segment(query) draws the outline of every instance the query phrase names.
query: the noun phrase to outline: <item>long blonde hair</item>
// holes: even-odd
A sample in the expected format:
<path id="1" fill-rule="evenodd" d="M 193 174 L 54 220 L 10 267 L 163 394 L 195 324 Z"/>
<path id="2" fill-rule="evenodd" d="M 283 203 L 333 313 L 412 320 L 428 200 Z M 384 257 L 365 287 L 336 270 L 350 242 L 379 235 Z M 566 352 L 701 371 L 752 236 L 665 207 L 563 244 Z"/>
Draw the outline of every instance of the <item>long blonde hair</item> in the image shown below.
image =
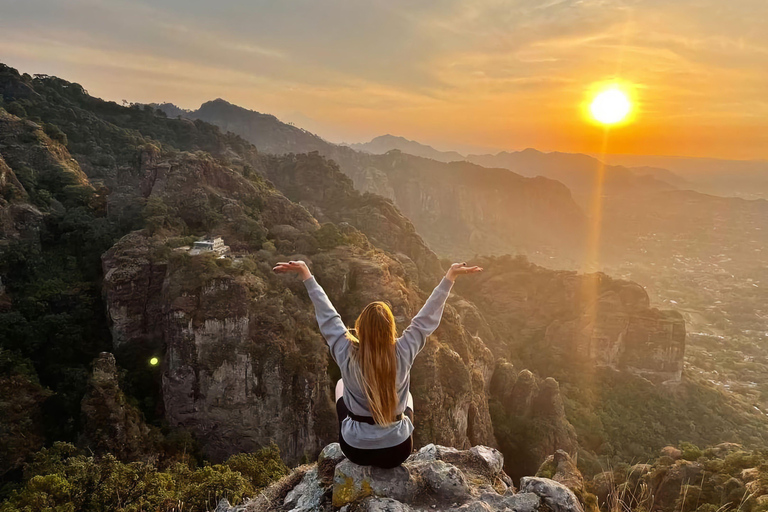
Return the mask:
<path id="1" fill-rule="evenodd" d="M 398 402 L 396 391 L 397 362 L 396 355 L 396 326 L 394 317 L 390 308 L 386 303 L 378 301 L 367 305 L 355 322 L 355 336 L 349 334 L 352 345 L 350 349 L 354 370 L 367 398 L 369 409 L 376 424 L 387 425 L 393 423 Z"/>

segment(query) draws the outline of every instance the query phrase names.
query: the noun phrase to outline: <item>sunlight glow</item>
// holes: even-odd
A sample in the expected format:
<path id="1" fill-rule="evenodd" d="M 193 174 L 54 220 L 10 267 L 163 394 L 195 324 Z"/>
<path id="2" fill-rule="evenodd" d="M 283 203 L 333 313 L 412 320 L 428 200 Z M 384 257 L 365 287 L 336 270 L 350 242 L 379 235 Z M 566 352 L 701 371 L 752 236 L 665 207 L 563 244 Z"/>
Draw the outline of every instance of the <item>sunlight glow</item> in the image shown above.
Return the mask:
<path id="1" fill-rule="evenodd" d="M 625 119 L 632 109 L 632 105 L 627 94 L 616 86 L 613 86 L 597 94 L 591 103 L 589 109 L 591 114 L 594 119 L 603 124 L 609 125 L 619 123 Z"/>

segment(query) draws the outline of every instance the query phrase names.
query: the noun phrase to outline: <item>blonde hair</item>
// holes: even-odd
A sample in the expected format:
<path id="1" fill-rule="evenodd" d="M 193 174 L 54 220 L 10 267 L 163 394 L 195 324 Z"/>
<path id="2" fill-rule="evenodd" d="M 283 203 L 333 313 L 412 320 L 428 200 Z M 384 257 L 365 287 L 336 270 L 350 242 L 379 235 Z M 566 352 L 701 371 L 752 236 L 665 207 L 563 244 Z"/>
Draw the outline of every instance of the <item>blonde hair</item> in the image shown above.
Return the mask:
<path id="1" fill-rule="evenodd" d="M 378 301 L 367 305 L 355 321 L 355 335 L 349 334 L 352 344 L 350 348 L 353 368 L 367 398 L 369 409 L 376 424 L 387 425 L 394 421 L 398 400 L 396 390 L 397 360 L 396 355 L 396 326 L 394 317 L 390 308 L 386 303 Z"/>

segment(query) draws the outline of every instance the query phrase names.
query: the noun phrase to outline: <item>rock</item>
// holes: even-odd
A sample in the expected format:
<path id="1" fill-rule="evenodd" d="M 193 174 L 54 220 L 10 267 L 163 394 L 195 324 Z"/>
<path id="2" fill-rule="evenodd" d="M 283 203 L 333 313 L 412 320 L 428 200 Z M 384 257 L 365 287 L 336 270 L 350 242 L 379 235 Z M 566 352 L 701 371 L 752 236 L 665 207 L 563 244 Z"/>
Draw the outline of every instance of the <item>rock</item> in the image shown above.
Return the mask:
<path id="1" fill-rule="evenodd" d="M 237 506 L 232 506 L 229 501 L 225 498 L 221 498 L 221 499 L 218 503 L 216 508 L 213 512 L 244 512 L 246 505 L 242 504 Z"/>
<path id="2" fill-rule="evenodd" d="M 564 485 L 575 492 L 581 492 L 584 487 L 584 479 L 576 464 L 566 452 L 562 450 L 557 450 L 554 455 L 547 458 L 535 476 L 549 478 Z"/>
<path id="3" fill-rule="evenodd" d="M 742 470 L 741 475 L 741 480 L 745 482 L 750 482 L 758 479 L 760 475 L 760 470 L 756 467 L 752 467 L 754 468 L 749 468 Z"/>
<path id="4" fill-rule="evenodd" d="M 644 477 L 644 481 L 648 483 L 652 495 L 654 500 L 654 509 L 666 512 L 672 512 L 677 508 L 680 497 L 685 490 L 685 484 L 700 481 L 704 469 L 703 465 L 697 462 L 692 462 L 681 459 L 677 461 L 669 467 L 662 467 L 649 473 Z"/>
<path id="5" fill-rule="evenodd" d="M 564 486 L 554 481 L 540 478 L 529 478 L 524 490 L 517 494 L 513 487 L 504 483 L 509 480 L 503 470 L 503 459 L 497 450 L 486 446 L 476 446 L 464 451 L 431 443 L 412 455 L 402 466 L 390 470 L 357 465 L 344 458 L 339 459 L 338 447 L 331 444 L 324 448 L 317 464 L 298 468 L 294 473 L 267 488 L 261 496 L 246 505 L 245 512 L 259 512 L 266 510 L 276 502 L 281 504 L 279 510 L 302 512 L 337 509 L 344 512 L 409 512 L 413 510 L 437 510 L 471 512 L 504 511 L 525 512 L 549 511 L 554 512 L 584 512 L 575 496 Z M 319 476 L 319 465 L 330 465 L 339 460 L 335 465 L 333 482 L 326 483 Z"/>
<path id="6" fill-rule="evenodd" d="M 541 498 L 543 503 L 553 512 L 583 512 L 583 508 L 574 493 L 564 485 L 551 479 L 535 477 L 522 477 L 520 487 L 521 492 L 530 492 L 535 494 Z"/>
<path id="7" fill-rule="evenodd" d="M 456 466 L 447 463 L 441 460 L 435 461 L 429 461 L 417 462 L 410 465 L 409 469 L 413 471 L 423 480 L 424 484 L 428 487 L 428 491 L 436 495 L 439 495 L 441 499 L 461 501 L 469 494 L 469 486 L 464 475 Z"/>
<path id="8" fill-rule="evenodd" d="M 409 506 L 391 498 L 368 498 L 363 500 L 357 510 L 363 512 L 411 512 L 413 509 Z"/>
<path id="9" fill-rule="evenodd" d="M 611 368 L 641 375 L 656 382 L 681 380 L 686 338 L 685 321 L 679 312 L 651 308 L 646 291 L 638 283 L 612 278 L 602 273 L 582 274 L 544 269 L 519 258 L 510 257 L 482 258 L 476 262 L 485 268 L 482 279 L 472 283 L 457 283 L 455 290 L 480 307 L 487 319 L 492 317 L 491 328 L 503 332 L 513 329 L 518 333 L 514 346 L 522 348 L 532 343 L 547 356 L 548 365 L 565 369 L 584 364 Z M 577 300 L 586 288 L 591 290 L 591 301 Z"/>
<path id="10" fill-rule="evenodd" d="M 317 465 L 318 469 L 318 476 L 324 484 L 328 484 L 332 483 L 336 465 L 345 457 L 340 447 L 339 443 L 331 443 L 324 448 L 318 457 Z"/>
<path id="11" fill-rule="evenodd" d="M 667 446 L 661 449 L 661 456 L 666 456 L 674 460 L 679 460 L 682 456 L 682 451 L 674 446 Z"/>
<path id="12" fill-rule="evenodd" d="M 344 460 L 335 467 L 333 486 L 333 503 L 334 507 L 340 507 L 348 503 L 359 501 L 369 496 L 388 497 L 403 502 L 411 501 L 416 493 L 418 484 L 412 476 L 408 466 L 404 465 L 393 469 L 384 469 L 366 466 L 360 466 L 348 460 Z"/>
<path id="13" fill-rule="evenodd" d="M 0 477 L 5 477 L 6 473 L 12 470 L 20 468 L 31 455 L 43 447 L 45 442 L 45 432 L 43 426 L 44 411 L 43 404 L 53 394 L 41 385 L 35 376 L 31 376 L 25 373 L 20 365 L 15 368 L 11 366 L 6 368 L 0 376 L 0 443 Z M 2 351 L 2 357 L 8 357 L 8 352 Z"/>
<path id="14" fill-rule="evenodd" d="M 306 473 L 301 482 L 288 493 L 284 501 L 284 507 L 292 512 L 309 512 L 318 510 L 325 491 L 318 477 L 318 470 L 315 468 Z"/>

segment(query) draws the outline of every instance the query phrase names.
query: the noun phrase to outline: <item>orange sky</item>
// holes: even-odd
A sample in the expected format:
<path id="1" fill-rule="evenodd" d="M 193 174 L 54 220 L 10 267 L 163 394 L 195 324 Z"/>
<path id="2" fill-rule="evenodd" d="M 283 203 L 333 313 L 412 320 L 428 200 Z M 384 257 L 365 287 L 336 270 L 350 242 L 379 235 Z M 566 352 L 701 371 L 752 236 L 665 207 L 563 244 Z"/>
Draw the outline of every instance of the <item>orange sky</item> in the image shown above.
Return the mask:
<path id="1" fill-rule="evenodd" d="M 768 158 L 768 0 L 432 0 L 413 1 L 300 0 L 268 1 L 140 0 L 8 0 L 0 17 L 0 61 L 26 72 L 53 74 L 82 84 L 94 95 L 118 101 L 171 102 L 190 109 L 217 97 L 291 121 L 334 141 L 360 142 L 385 133 L 400 135 L 445 149 L 469 150 L 483 148 L 599 152 L 603 131 L 585 122 L 579 109 L 593 83 L 618 78 L 633 85 L 637 100 L 635 123 L 612 130 L 608 152 L 697 156 L 744 159 Z"/>

